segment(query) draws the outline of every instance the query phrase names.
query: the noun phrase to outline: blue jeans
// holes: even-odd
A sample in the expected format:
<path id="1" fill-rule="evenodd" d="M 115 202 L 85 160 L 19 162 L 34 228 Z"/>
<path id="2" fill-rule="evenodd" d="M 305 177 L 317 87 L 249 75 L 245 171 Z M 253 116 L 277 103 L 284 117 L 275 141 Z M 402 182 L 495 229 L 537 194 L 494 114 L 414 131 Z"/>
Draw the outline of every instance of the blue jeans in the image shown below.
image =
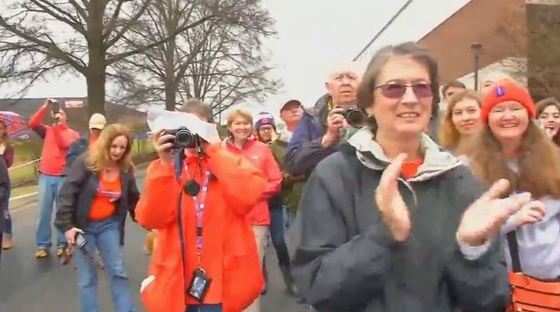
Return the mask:
<path id="1" fill-rule="evenodd" d="M 279 266 L 284 267 L 288 267 L 290 263 L 289 253 L 287 247 L 284 236 L 284 226 L 285 224 L 284 220 L 283 207 L 270 207 L 270 217 L 271 221 L 270 226 L 270 234 L 272 243 L 275 249 L 278 260 Z"/>
<path id="2" fill-rule="evenodd" d="M 51 176 L 40 174 L 39 177 L 39 196 L 38 207 L 39 209 L 36 236 L 37 246 L 40 248 L 49 248 L 51 245 L 51 223 L 53 210 L 58 192 L 63 183 L 64 177 L 58 176 Z M 57 230 L 57 246 L 66 246 L 66 240 L 63 233 Z"/>
<path id="3" fill-rule="evenodd" d="M 87 243 L 84 249 L 75 250 L 74 257 L 77 270 L 77 276 L 81 308 L 81 312 L 96 312 L 100 311 L 97 301 L 97 267 L 94 257 L 97 248 L 103 261 L 110 285 L 114 307 L 116 312 L 132 312 L 136 311 L 132 301 L 128 279 L 123 258 L 122 248 L 120 244 L 120 237 L 119 222 L 115 217 L 107 220 L 99 222 L 91 222 L 84 231 Z"/>
<path id="4" fill-rule="evenodd" d="M 186 312 L 220 312 L 223 310 L 222 309 L 221 305 L 210 305 L 204 304 L 202 305 L 191 305 L 187 307 Z"/>
<path id="5" fill-rule="evenodd" d="M 11 185 L 8 185 L 7 193 L 4 199 L 3 200 L 5 201 L 4 206 L 6 208 L 4 212 L 4 216 L 3 233 L 10 234 L 12 234 L 12 221 L 11 216 L 9 210 L 9 201 L 11 190 Z"/>

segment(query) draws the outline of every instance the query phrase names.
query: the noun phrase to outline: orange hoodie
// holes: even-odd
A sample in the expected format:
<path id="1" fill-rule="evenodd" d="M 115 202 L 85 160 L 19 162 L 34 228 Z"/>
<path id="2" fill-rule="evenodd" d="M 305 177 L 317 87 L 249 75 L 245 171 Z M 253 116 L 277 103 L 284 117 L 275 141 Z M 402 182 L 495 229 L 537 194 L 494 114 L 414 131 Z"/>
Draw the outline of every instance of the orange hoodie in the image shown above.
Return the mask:
<path id="1" fill-rule="evenodd" d="M 48 105 L 43 105 L 38 110 L 29 120 L 29 126 L 41 136 L 44 140 L 42 149 L 40 165 L 40 172 L 43 174 L 53 176 L 62 176 L 65 170 L 66 156 L 68 150 L 71 144 L 79 138 L 79 133 L 71 129 L 70 129 L 66 123 L 51 126 L 43 124 L 42 122 L 48 110 Z"/>
<path id="2" fill-rule="evenodd" d="M 227 146 L 228 150 L 237 155 L 240 155 L 251 161 L 257 168 L 261 169 L 264 174 L 267 178 L 267 184 L 264 192 L 251 211 L 248 217 L 252 225 L 270 225 L 270 216 L 268 204 L 268 200 L 281 191 L 282 173 L 275 159 L 273 154 L 268 145 L 259 141 L 252 137 L 241 149 L 233 144 L 233 143 L 230 139 L 226 139 L 225 144 Z"/>
<path id="3" fill-rule="evenodd" d="M 186 293 L 185 289 L 191 281 L 192 273 L 200 265 L 212 279 L 209 290 L 204 299 L 205 304 L 223 304 L 223 312 L 238 312 L 246 308 L 259 296 L 263 283 L 263 278 L 251 226 L 246 217 L 247 214 L 262 195 L 266 185 L 266 180 L 260 171 L 242 157 L 238 157 L 217 146 L 209 146 L 206 151 L 207 157 L 200 162 L 203 172 L 208 168 L 213 176 L 209 183 L 203 219 L 203 249 L 199 264 L 196 247 L 196 213 L 193 198 L 183 194 L 181 202 L 181 220 L 177 219 L 179 215 L 178 207 L 179 195 L 182 191 L 182 183 L 176 179 L 173 165 L 157 160 L 151 163 L 147 171 L 144 190 L 141 194 L 136 210 L 137 221 L 146 228 L 158 230 L 158 243 L 153 253 L 149 271 L 154 280 L 145 287 L 141 296 L 147 312 L 185 312 L 185 306 L 198 303 Z M 181 254 L 180 235 L 178 221 L 182 222 L 184 231 L 185 266 Z M 191 173 L 199 161 L 187 158 L 185 162 Z"/>

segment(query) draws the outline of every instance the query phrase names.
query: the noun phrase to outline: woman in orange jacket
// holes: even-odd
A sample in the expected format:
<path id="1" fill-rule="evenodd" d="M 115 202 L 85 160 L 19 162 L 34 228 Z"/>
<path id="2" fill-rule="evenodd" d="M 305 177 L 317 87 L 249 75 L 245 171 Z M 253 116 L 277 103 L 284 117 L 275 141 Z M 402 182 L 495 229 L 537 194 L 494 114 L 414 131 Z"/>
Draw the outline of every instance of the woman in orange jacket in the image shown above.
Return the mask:
<path id="1" fill-rule="evenodd" d="M 227 123 L 229 136 L 224 142 L 228 150 L 234 154 L 243 156 L 247 159 L 263 172 L 267 179 L 266 189 L 249 213 L 248 218 L 251 223 L 259 255 L 260 266 L 263 266 L 265 251 L 269 238 L 270 214 L 268 200 L 279 192 L 281 188 L 282 174 L 271 150 L 266 144 L 259 141 L 252 135 L 253 131 L 253 120 L 250 113 L 240 109 L 231 111 L 227 119 Z M 245 312 L 260 312 L 260 300 L 256 300 Z"/>
<path id="2" fill-rule="evenodd" d="M 160 158 L 152 162 L 148 168 L 144 188 L 136 210 L 137 221 L 145 227 L 158 230 L 158 243 L 153 252 L 148 278 L 142 283 L 141 298 L 148 312 L 181 312 L 188 311 L 213 312 L 217 311 L 238 312 L 249 306 L 259 295 L 263 282 L 256 246 L 251 229 L 251 224 L 246 220 L 246 216 L 261 197 L 266 185 L 266 180 L 259 169 L 242 157 L 237 157 L 219 146 L 219 137 L 208 143 L 198 139 L 195 147 L 191 146 L 176 154 L 175 165 L 172 154 L 174 136 L 160 131 L 155 134 L 154 144 Z"/>

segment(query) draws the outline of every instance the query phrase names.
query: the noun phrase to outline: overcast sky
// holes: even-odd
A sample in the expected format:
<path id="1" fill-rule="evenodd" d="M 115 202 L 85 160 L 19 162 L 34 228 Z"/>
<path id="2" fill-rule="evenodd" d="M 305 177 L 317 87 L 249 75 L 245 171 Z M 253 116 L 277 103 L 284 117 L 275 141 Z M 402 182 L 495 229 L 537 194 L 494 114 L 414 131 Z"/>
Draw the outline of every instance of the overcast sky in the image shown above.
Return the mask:
<path id="1" fill-rule="evenodd" d="M 324 93 L 324 80 L 330 69 L 338 63 L 352 60 L 374 35 L 406 2 L 405 0 L 262 0 L 276 21 L 277 37 L 266 40 L 266 47 L 272 55 L 272 62 L 277 68 L 272 75 L 282 79 L 285 86 L 277 95 L 271 97 L 265 102 L 251 110 L 257 111 L 265 109 L 275 112 L 283 101 L 293 98 L 299 99 L 307 106 L 313 105 L 316 99 Z M 387 31 L 372 45 L 371 52 L 387 44 L 419 39 L 470 0 L 415 0 Z M 28 97 L 47 97 L 52 96 L 77 97 L 86 95 L 85 81 L 80 77 L 53 79 L 48 83 L 39 83 L 29 92 Z M 4 86 L 0 86 L 0 97 L 4 97 L 11 91 Z M 367 53 L 359 62 L 365 66 L 371 53 Z"/>

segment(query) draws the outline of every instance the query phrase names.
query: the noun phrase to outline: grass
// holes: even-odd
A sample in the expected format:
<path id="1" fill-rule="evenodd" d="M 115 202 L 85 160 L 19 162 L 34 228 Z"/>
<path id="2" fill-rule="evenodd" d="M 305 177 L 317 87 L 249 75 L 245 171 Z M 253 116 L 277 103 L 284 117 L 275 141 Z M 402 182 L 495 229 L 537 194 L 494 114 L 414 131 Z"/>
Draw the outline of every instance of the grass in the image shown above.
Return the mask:
<path id="1" fill-rule="evenodd" d="M 11 198 L 32 193 L 38 191 L 38 189 L 37 185 L 26 185 L 24 186 L 16 187 L 12 189 L 11 194 Z"/>

